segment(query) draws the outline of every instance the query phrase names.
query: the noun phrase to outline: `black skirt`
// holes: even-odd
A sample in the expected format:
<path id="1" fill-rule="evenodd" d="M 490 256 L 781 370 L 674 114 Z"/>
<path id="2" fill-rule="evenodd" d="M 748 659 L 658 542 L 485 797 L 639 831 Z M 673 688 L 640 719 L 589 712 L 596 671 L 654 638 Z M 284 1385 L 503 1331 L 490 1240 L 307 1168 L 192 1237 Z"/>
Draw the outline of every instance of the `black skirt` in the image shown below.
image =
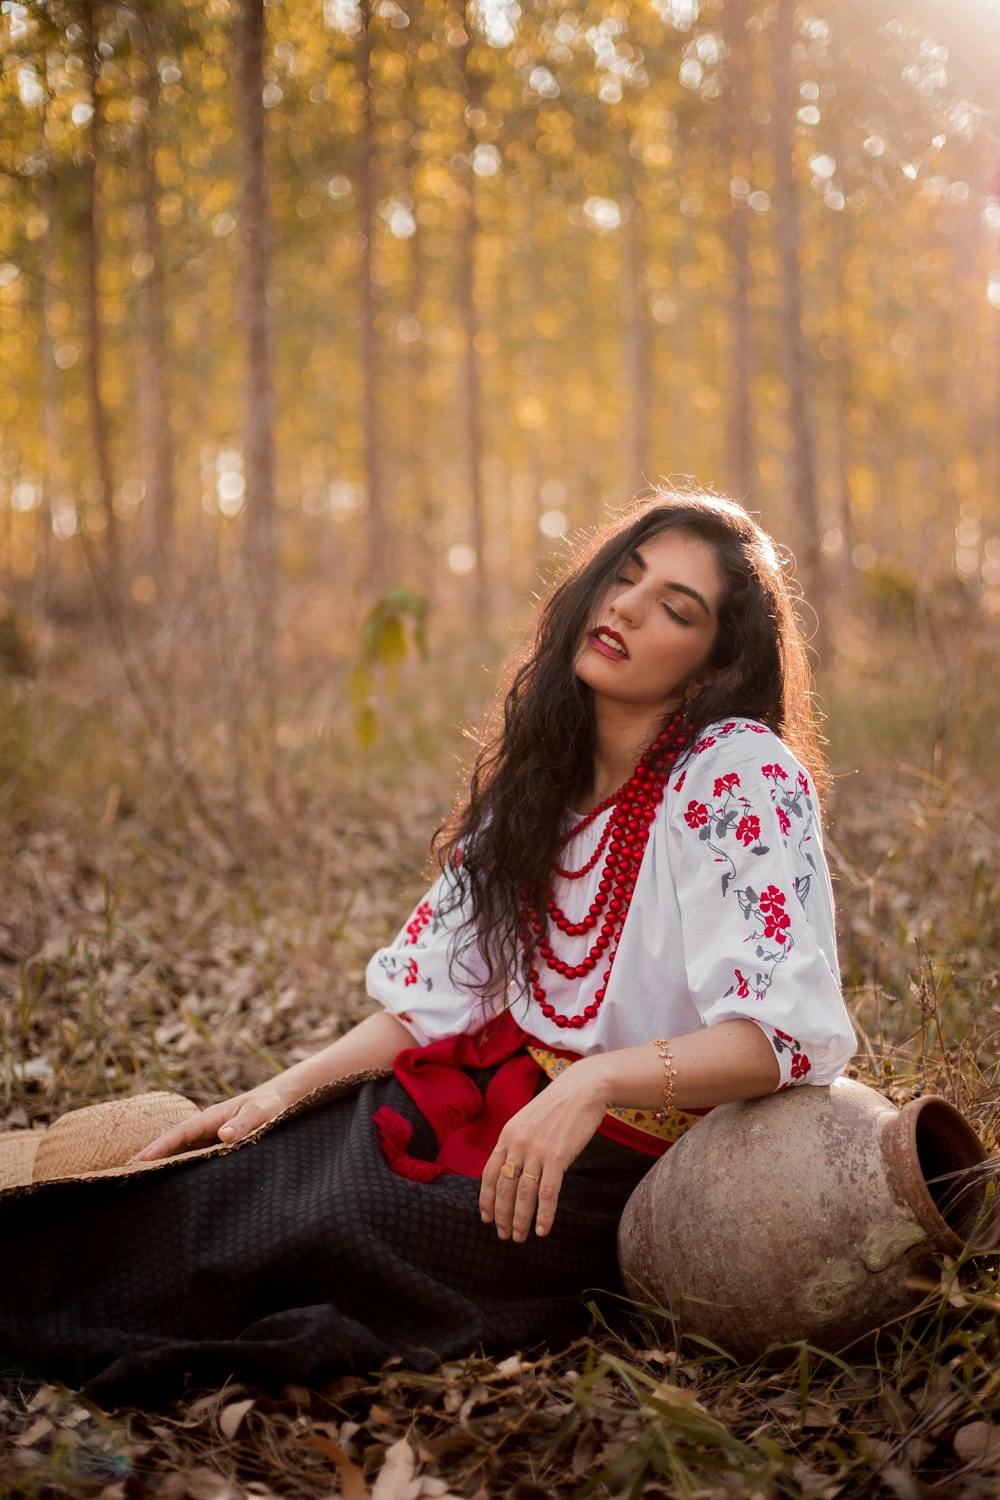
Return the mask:
<path id="1" fill-rule="evenodd" d="M 652 1160 L 596 1135 L 566 1175 L 553 1228 L 546 1237 L 503 1243 L 478 1214 L 479 1181 L 449 1174 L 428 1185 L 395 1176 L 381 1153 L 371 1115 L 387 1103 L 415 1124 L 412 1153 L 432 1158 L 436 1151 L 432 1131 L 394 1078 L 386 1078 L 293 1116 L 244 1149 L 114 1181 L 64 1184 L 0 1203 L 0 1366 L 81 1386 L 96 1400 L 136 1404 L 169 1395 L 189 1380 L 212 1385 L 230 1377 L 257 1383 L 318 1383 L 340 1373 L 375 1371 L 394 1358 L 420 1371 L 484 1347 L 492 1352 L 523 1350 L 571 1337 L 586 1319 L 582 1293 L 620 1290 L 616 1259 L 616 1228 L 626 1200 Z"/>

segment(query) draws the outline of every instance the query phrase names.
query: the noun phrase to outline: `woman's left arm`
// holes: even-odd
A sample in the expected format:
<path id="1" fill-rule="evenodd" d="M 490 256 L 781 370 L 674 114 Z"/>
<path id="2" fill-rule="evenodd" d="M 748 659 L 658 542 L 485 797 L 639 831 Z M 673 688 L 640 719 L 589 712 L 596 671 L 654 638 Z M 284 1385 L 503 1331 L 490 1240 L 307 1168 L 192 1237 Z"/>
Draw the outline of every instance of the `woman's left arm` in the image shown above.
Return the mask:
<path id="1" fill-rule="evenodd" d="M 657 1046 L 652 1043 L 588 1056 L 568 1067 L 507 1123 L 483 1174 L 479 1205 L 484 1222 L 495 1224 L 500 1238 L 524 1242 L 534 1217 L 536 1234 L 545 1236 L 554 1221 L 564 1173 L 594 1135 L 611 1105 L 656 1109 L 663 1100 L 668 1076 Z M 669 1040 L 669 1051 L 674 1071 L 673 1106 L 680 1109 L 703 1107 L 772 1093 L 780 1081 L 779 1064 L 769 1039 L 752 1020 L 733 1019 Z M 503 1175 L 505 1162 L 519 1169 L 514 1176 Z"/>

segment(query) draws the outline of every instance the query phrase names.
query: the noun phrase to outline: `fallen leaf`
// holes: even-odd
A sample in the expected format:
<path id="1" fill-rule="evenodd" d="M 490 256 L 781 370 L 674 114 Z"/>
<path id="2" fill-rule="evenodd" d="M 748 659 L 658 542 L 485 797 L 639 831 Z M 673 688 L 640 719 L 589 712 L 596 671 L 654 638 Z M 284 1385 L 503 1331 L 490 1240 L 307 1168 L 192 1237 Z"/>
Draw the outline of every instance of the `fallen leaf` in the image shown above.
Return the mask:
<path id="1" fill-rule="evenodd" d="M 239 1492 L 231 1482 L 218 1472 L 200 1465 L 188 1472 L 184 1477 L 186 1495 L 192 1500 L 238 1500 Z"/>
<path id="2" fill-rule="evenodd" d="M 340 1445 L 329 1438 L 316 1434 L 295 1440 L 303 1446 L 311 1448 L 321 1453 L 333 1463 L 337 1470 L 343 1500 L 370 1500 L 369 1492 L 362 1470 L 349 1457 Z"/>
<path id="3" fill-rule="evenodd" d="M 372 1489 L 372 1500 L 415 1500 L 420 1490 L 420 1480 L 414 1480 L 416 1462 L 414 1452 L 405 1438 L 400 1438 L 386 1450 L 385 1460 Z"/>
<path id="4" fill-rule="evenodd" d="M 79 1426 L 82 1422 L 91 1418 L 93 1414 L 82 1406 L 73 1406 L 57 1420 L 61 1429 L 71 1429 Z"/>
<path id="5" fill-rule="evenodd" d="M 30 1447 L 53 1431 L 53 1424 L 48 1418 L 40 1417 L 14 1440 L 15 1446 L 22 1447 Z"/>
<path id="6" fill-rule="evenodd" d="M 916 1419 L 914 1407 L 908 1402 L 892 1387 L 887 1387 L 880 1393 L 879 1404 L 881 1413 L 890 1426 L 901 1432 L 907 1431 Z"/>
<path id="7" fill-rule="evenodd" d="M 217 1407 L 221 1400 L 221 1392 L 214 1392 L 197 1397 L 186 1409 L 186 1420 L 178 1425 L 186 1427 L 200 1422 L 205 1413 Z"/>
<path id="8" fill-rule="evenodd" d="M 638 1351 L 638 1357 L 652 1363 L 668 1365 L 676 1364 L 678 1356 L 675 1351 L 665 1351 L 661 1349 L 647 1348 Z"/>
<path id="9" fill-rule="evenodd" d="M 897 1466 L 887 1466 L 880 1475 L 884 1483 L 898 1500 L 920 1500 L 920 1488 L 912 1476 L 905 1470 Z"/>
<path id="10" fill-rule="evenodd" d="M 960 1459 L 965 1463 L 977 1463 L 992 1467 L 1000 1465 L 1000 1428 L 984 1420 L 978 1420 L 963 1425 L 954 1435 L 953 1446 Z"/>
<path id="11" fill-rule="evenodd" d="M 808 1405 L 801 1421 L 802 1428 L 829 1428 L 837 1425 L 839 1421 L 839 1413 L 831 1408 L 818 1403 Z"/>
<path id="12" fill-rule="evenodd" d="M 225 1406 L 219 1416 L 218 1422 L 219 1428 L 223 1436 L 230 1440 L 234 1438 L 246 1414 L 253 1408 L 256 1403 L 254 1397 L 242 1400 L 234 1401 Z"/>

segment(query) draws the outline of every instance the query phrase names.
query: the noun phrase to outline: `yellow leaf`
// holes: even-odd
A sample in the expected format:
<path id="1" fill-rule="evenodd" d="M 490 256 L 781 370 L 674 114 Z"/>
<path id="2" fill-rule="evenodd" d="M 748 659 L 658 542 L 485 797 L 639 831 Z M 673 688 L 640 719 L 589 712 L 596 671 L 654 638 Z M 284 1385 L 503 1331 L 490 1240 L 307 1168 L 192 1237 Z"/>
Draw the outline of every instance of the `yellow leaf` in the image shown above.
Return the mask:
<path id="1" fill-rule="evenodd" d="M 302 1446 L 311 1448 L 321 1453 L 333 1463 L 337 1470 L 343 1500 L 372 1500 L 361 1469 L 348 1456 L 338 1443 L 324 1436 L 314 1434 L 299 1440 Z"/>

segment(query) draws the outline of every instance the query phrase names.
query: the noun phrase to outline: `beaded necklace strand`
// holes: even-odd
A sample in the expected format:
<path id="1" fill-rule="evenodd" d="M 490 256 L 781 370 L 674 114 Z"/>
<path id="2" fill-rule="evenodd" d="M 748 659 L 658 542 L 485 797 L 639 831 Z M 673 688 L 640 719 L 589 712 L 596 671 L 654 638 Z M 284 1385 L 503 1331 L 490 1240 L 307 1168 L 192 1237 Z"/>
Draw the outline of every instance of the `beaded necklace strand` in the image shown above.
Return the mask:
<path id="1" fill-rule="evenodd" d="M 603 854 L 604 863 L 594 900 L 582 921 L 571 921 L 557 903 L 550 884 L 542 911 L 526 899 L 522 905 L 521 935 L 526 957 L 526 971 L 532 996 L 545 1016 L 561 1028 L 580 1029 L 597 1016 L 604 998 L 655 813 L 663 798 L 666 781 L 690 738 L 682 710 L 678 710 L 644 753 L 627 782 L 566 832 L 564 844 L 575 838 L 609 808 L 614 808 L 594 851 L 583 866 L 574 871 L 554 865 L 554 875 L 573 882 L 592 872 Z M 581 979 L 594 970 L 606 953 L 608 963 L 592 1002 L 575 1016 L 562 1015 L 549 1001 L 540 977 L 539 963 L 568 979 Z M 553 926 L 569 936 L 583 936 L 598 929 L 586 958 L 576 965 L 566 963 L 553 950 L 549 935 Z"/>

